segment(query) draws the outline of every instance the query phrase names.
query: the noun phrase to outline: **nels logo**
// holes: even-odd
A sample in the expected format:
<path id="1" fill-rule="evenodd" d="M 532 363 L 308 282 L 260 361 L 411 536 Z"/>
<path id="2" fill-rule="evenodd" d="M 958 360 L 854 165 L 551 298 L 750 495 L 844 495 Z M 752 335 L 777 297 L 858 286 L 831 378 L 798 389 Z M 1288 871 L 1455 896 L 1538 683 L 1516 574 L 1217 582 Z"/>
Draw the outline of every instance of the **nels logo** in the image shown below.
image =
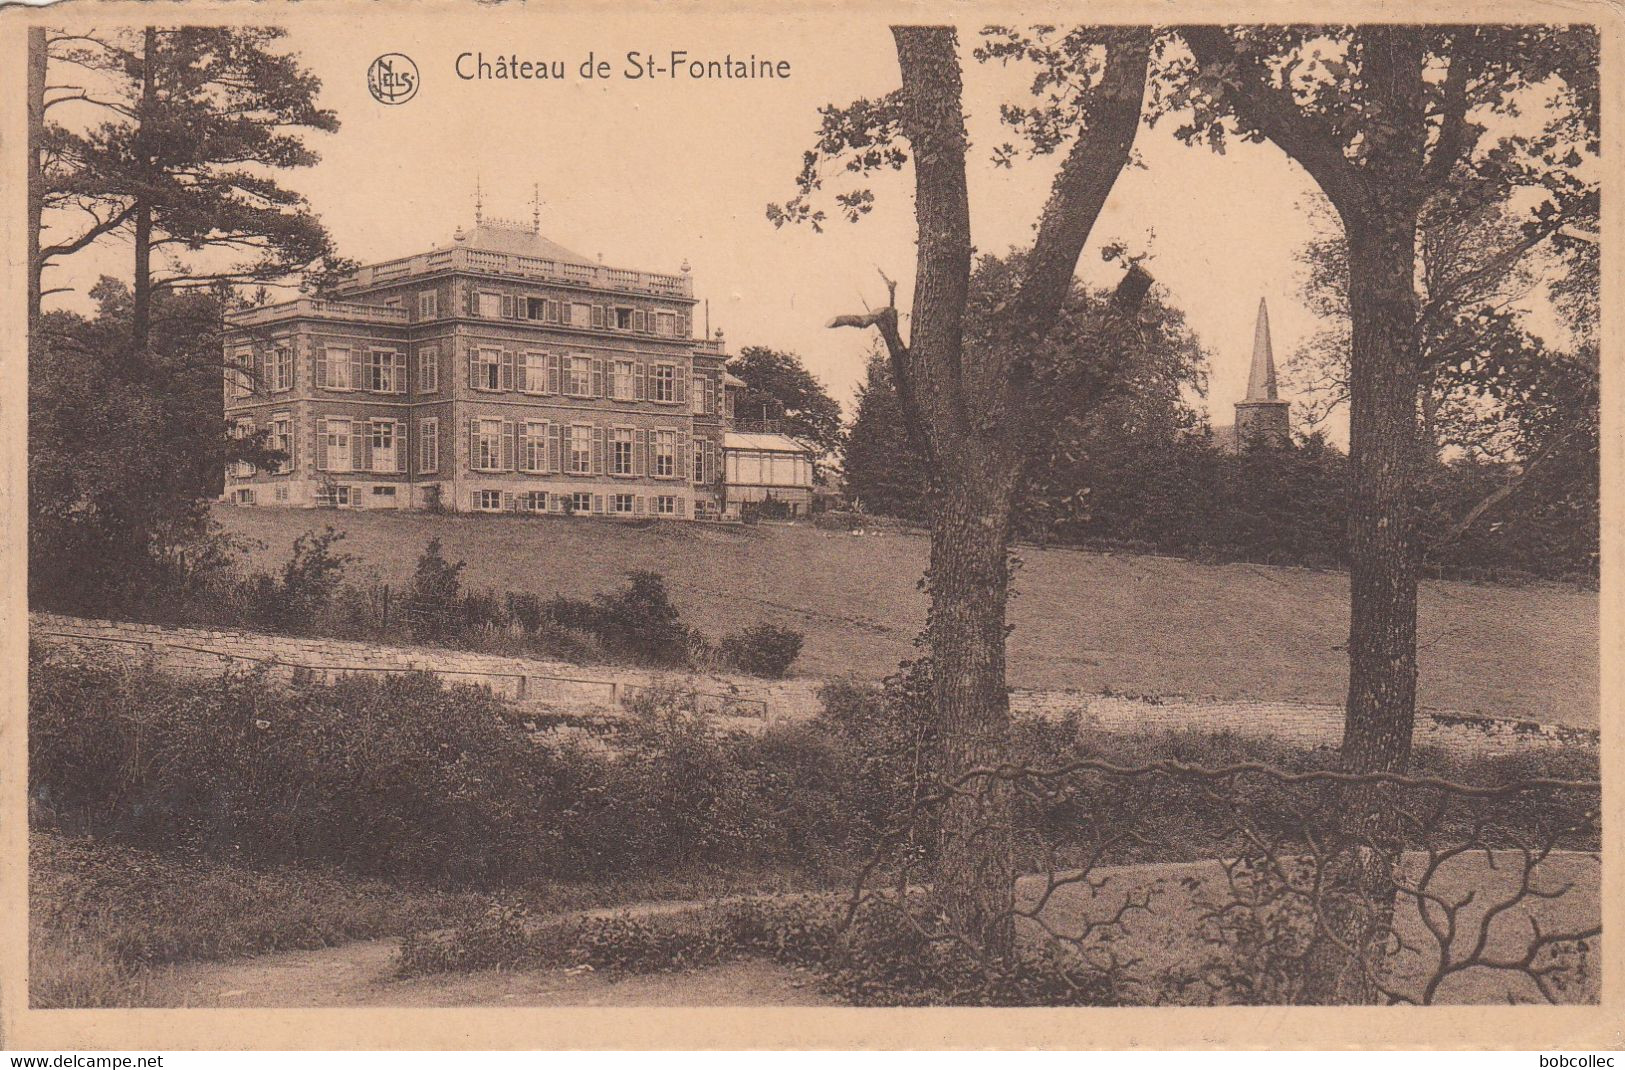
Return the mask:
<path id="1" fill-rule="evenodd" d="M 421 82 L 418 69 L 411 57 L 398 53 L 388 53 L 380 56 L 372 62 L 367 73 L 368 88 L 374 98 L 383 104 L 392 105 L 403 104 L 415 95 Z"/>

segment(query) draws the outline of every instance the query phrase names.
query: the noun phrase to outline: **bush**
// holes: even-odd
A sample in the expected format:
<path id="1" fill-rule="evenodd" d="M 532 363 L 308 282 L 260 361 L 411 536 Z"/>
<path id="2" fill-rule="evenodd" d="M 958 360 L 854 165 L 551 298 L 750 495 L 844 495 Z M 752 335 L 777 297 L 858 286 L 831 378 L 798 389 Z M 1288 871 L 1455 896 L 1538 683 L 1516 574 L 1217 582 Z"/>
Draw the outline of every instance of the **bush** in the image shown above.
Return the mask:
<path id="1" fill-rule="evenodd" d="M 306 633 L 312 630 L 320 616 L 334 601 L 346 567 L 354 559 L 333 549 L 346 536 L 328 525 L 321 533 L 307 532 L 296 538 L 291 556 L 278 578 L 262 573 L 250 579 L 254 624 L 278 632 Z"/>
<path id="2" fill-rule="evenodd" d="M 466 563 L 462 561 L 452 564 L 444 557 L 439 538 L 432 538 L 419 556 L 412 583 L 408 591 L 406 607 L 410 629 L 414 639 L 430 641 L 443 640 L 456 631 L 454 614 L 461 587 L 461 573 Z"/>
<path id="3" fill-rule="evenodd" d="M 805 638 L 800 632 L 767 624 L 760 624 L 742 632 L 724 637 L 718 647 L 718 653 L 724 664 L 739 671 L 752 675 L 770 678 L 782 678 L 799 655 Z"/>

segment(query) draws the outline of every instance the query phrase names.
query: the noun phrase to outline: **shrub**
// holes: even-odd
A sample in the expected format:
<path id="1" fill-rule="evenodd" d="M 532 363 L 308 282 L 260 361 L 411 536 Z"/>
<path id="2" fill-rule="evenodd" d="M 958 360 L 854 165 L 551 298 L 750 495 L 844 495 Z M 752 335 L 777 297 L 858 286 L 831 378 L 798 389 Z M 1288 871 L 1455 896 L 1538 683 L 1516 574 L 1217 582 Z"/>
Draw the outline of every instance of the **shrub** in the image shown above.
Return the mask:
<path id="1" fill-rule="evenodd" d="M 718 653 L 724 664 L 747 674 L 770 678 L 782 678 L 799 655 L 804 641 L 804 635 L 797 631 L 768 624 L 761 624 L 743 631 L 723 638 L 718 646 Z"/>
<path id="2" fill-rule="evenodd" d="M 428 542 L 419 557 L 407 598 L 408 621 L 413 637 L 420 640 L 442 640 L 454 632 L 456 627 L 453 617 L 461 586 L 461 573 L 466 564 L 462 560 L 453 565 L 444 557 L 440 541 L 436 536 Z"/>
<path id="3" fill-rule="evenodd" d="M 321 532 L 306 532 L 296 538 L 290 558 L 277 578 L 261 573 L 250 580 L 256 623 L 273 631 L 302 633 L 312 631 L 322 613 L 333 603 L 346 567 L 353 560 L 349 555 L 335 551 L 334 546 L 346 536 L 329 525 Z"/>

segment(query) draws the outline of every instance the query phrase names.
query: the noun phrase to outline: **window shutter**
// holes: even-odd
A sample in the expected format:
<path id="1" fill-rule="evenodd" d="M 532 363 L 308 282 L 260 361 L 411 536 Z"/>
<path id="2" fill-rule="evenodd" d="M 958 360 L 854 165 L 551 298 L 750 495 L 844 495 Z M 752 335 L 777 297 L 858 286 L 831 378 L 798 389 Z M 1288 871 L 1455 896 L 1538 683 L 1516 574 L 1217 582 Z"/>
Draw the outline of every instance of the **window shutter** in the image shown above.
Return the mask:
<path id="1" fill-rule="evenodd" d="M 351 463 L 353 471 L 365 471 L 369 469 L 370 435 L 370 421 L 353 419 L 351 423 Z"/>
<path id="2" fill-rule="evenodd" d="M 640 515 L 645 513 L 645 497 L 641 495 L 634 496 L 634 513 Z"/>
<path id="3" fill-rule="evenodd" d="M 394 353 L 394 393 L 404 394 L 407 392 L 407 356 L 405 350 Z"/>
<path id="4" fill-rule="evenodd" d="M 503 294 L 500 296 L 501 316 L 504 318 L 514 318 L 515 313 L 514 308 L 515 304 L 513 296 L 509 294 Z"/>
<path id="5" fill-rule="evenodd" d="M 515 466 L 514 446 L 515 442 L 515 428 L 514 421 L 510 419 L 502 420 L 502 442 L 501 467 L 505 470 L 513 470 Z"/>
<path id="6" fill-rule="evenodd" d="M 471 390 L 479 388 L 478 373 L 478 348 L 471 345 L 468 349 L 468 385 Z"/>
<path id="7" fill-rule="evenodd" d="M 648 471 L 647 461 L 649 446 L 649 435 L 647 431 L 640 429 L 635 431 L 633 454 L 633 475 L 640 477 L 646 476 Z"/>
<path id="8" fill-rule="evenodd" d="M 515 373 L 514 377 L 515 389 L 521 392 L 525 392 L 529 389 L 528 378 L 528 355 L 517 355 L 515 361 Z"/>
<path id="9" fill-rule="evenodd" d="M 515 354 L 513 350 L 505 348 L 502 352 L 501 359 L 500 384 L 502 389 L 509 391 L 514 390 L 515 373 L 514 375 Z"/>
<path id="10" fill-rule="evenodd" d="M 471 281 L 465 284 L 465 306 L 466 314 L 470 316 L 476 315 L 478 310 L 478 299 L 476 285 Z"/>
<path id="11" fill-rule="evenodd" d="M 592 513 L 601 514 L 604 512 L 604 498 L 602 494 L 592 494 Z"/>
<path id="12" fill-rule="evenodd" d="M 591 306 L 591 326 L 601 328 L 605 326 L 605 308 L 601 305 L 595 304 Z"/>
<path id="13" fill-rule="evenodd" d="M 686 516 L 686 499 L 678 495 L 675 500 L 675 515 L 682 517 Z"/>
<path id="14" fill-rule="evenodd" d="M 513 511 L 514 505 L 514 500 L 512 492 L 507 491 L 503 491 L 501 497 L 502 509 L 505 511 Z"/>
<path id="15" fill-rule="evenodd" d="M 704 481 L 708 486 L 716 482 L 717 445 L 715 441 L 707 440 L 704 458 Z"/>
<path id="16" fill-rule="evenodd" d="M 329 379 L 327 351 L 324 346 L 316 346 L 315 351 L 315 385 L 320 388 L 327 388 Z"/>
<path id="17" fill-rule="evenodd" d="M 681 338 L 691 338 L 691 318 L 689 312 L 681 312 L 677 314 L 677 336 Z"/>
<path id="18" fill-rule="evenodd" d="M 647 332 L 647 317 L 645 311 L 641 309 L 636 309 L 633 317 L 634 325 L 634 329 L 639 332 Z"/>
<path id="19" fill-rule="evenodd" d="M 327 444 L 327 419 L 323 417 L 318 417 L 315 423 L 316 437 L 315 466 L 318 471 L 326 471 L 329 467 Z"/>
<path id="20" fill-rule="evenodd" d="M 478 446 L 478 421 L 471 416 L 467 421 L 467 443 L 468 453 L 465 467 L 470 470 L 476 469 L 479 455 Z"/>
<path id="21" fill-rule="evenodd" d="M 604 368 L 604 361 L 600 358 L 594 358 L 591 367 L 591 397 L 605 397 Z"/>
<path id="22" fill-rule="evenodd" d="M 647 365 L 641 361 L 636 364 L 634 371 L 635 397 L 637 401 L 643 401 L 647 399 Z"/>
<path id="23" fill-rule="evenodd" d="M 604 459 L 605 437 L 604 429 L 600 426 L 595 425 L 592 429 L 591 466 L 591 474 L 601 476 L 604 472 Z"/>
<path id="24" fill-rule="evenodd" d="M 363 368 L 364 354 L 360 348 L 350 350 L 350 366 L 349 389 L 354 390 L 362 389 L 364 380 L 362 372 Z"/>
<path id="25" fill-rule="evenodd" d="M 676 441 L 674 455 L 674 476 L 685 482 L 691 482 L 693 469 L 689 449 L 688 434 L 680 429 L 676 434 Z"/>
<path id="26" fill-rule="evenodd" d="M 551 425 L 548 430 L 548 471 L 555 473 L 561 471 L 562 425 Z"/>
<path id="27" fill-rule="evenodd" d="M 688 401 L 689 377 L 680 365 L 674 372 L 675 381 L 674 390 L 674 396 L 677 403 L 686 405 Z"/>
<path id="28" fill-rule="evenodd" d="M 557 353 L 552 353 L 547 356 L 547 393 L 556 394 L 560 392 L 561 355 Z"/>
<path id="29" fill-rule="evenodd" d="M 398 420 L 394 422 L 396 470 L 397 474 L 405 474 L 408 470 L 408 447 L 409 443 L 407 430 L 409 426 L 407 420 Z"/>

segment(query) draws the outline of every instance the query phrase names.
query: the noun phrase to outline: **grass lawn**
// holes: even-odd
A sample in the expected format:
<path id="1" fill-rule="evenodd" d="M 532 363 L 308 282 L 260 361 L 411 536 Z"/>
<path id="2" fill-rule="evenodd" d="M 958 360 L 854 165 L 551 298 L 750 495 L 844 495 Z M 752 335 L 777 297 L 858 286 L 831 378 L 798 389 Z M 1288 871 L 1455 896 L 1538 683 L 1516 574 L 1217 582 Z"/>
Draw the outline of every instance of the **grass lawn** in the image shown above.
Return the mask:
<path id="1" fill-rule="evenodd" d="M 928 556 L 923 536 L 855 536 L 800 526 L 726 528 L 676 523 L 637 527 L 604 521 L 518 517 L 220 508 L 215 513 L 230 533 L 260 544 L 251 554 L 259 567 L 280 567 L 298 534 L 330 524 L 350 534 L 341 547 L 359 559 L 352 570 L 398 585 L 408 582 L 423 544 L 438 535 L 449 558 L 466 560 L 469 586 L 584 597 L 619 586 L 628 569 L 662 572 L 684 616 L 714 637 L 763 621 L 802 630 L 807 638 L 796 672 L 877 680 L 912 653 L 927 603 L 917 586 Z M 1243 699 L 1340 703 L 1345 697 L 1348 580 L 1345 574 L 1242 564 L 1206 565 L 1176 559 L 1024 547 L 1010 615 L 1009 674 L 1012 686 Z M 1597 594 L 1558 586 L 1511 587 L 1428 581 L 1422 586 L 1420 615 L 1421 703 L 1428 707 L 1594 727 L 1598 724 L 1599 630 Z"/>

